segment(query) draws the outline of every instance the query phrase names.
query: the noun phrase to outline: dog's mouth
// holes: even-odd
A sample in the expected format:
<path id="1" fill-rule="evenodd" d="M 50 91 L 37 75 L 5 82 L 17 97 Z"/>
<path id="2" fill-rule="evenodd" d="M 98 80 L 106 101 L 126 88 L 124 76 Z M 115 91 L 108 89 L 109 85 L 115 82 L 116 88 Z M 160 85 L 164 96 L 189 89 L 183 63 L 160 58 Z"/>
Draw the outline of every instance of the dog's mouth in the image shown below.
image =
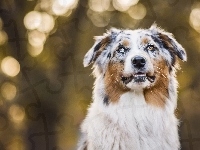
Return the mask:
<path id="1" fill-rule="evenodd" d="M 122 76 L 121 79 L 123 83 L 127 84 L 133 80 L 133 81 L 139 83 L 147 81 L 146 80 L 146 78 L 149 82 L 153 83 L 155 80 L 155 76 L 151 76 L 145 73 L 139 72 L 138 73 L 132 74 L 128 76 Z"/>

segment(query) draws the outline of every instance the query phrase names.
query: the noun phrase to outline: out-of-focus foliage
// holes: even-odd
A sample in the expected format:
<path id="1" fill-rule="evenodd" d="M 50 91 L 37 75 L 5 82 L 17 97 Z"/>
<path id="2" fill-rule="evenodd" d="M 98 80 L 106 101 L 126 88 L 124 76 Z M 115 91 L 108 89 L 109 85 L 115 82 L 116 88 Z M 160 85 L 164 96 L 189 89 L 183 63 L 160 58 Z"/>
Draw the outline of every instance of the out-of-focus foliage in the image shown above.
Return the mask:
<path id="1" fill-rule="evenodd" d="M 199 125 L 200 103 L 200 94 L 199 96 L 200 84 L 199 80 L 200 72 L 200 3 L 196 0 L 191 1 L 169 0 L 164 1 L 148 0 L 37 0 L 18 1 L 10 0 L 1 0 L 0 3 L 0 108 L 0 149 L 13 150 L 24 150 L 29 149 L 36 150 L 48 150 L 75 149 L 78 138 L 80 135 L 79 126 L 86 113 L 86 109 L 91 101 L 93 78 L 90 76 L 91 72 L 91 68 L 83 68 L 82 63 L 83 56 L 93 43 L 93 36 L 102 35 L 105 31 L 111 27 L 126 28 L 134 29 L 139 28 L 148 28 L 155 22 L 161 27 L 174 34 L 176 38 L 185 48 L 188 54 L 188 63 L 181 63 L 182 71 L 178 72 L 178 79 L 180 84 L 179 93 L 179 98 L 177 114 L 181 120 L 180 134 L 181 138 L 182 148 L 186 150 L 200 148 L 200 129 Z"/>

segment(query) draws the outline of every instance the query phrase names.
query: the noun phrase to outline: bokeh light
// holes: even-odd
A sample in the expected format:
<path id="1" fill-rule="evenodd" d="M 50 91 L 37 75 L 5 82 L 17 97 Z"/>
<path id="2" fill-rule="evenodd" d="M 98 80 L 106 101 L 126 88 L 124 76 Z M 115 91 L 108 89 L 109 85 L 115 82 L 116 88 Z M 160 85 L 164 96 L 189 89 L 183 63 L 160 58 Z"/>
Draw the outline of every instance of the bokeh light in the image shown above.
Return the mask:
<path id="1" fill-rule="evenodd" d="M 34 47 L 39 47 L 43 45 L 45 43 L 46 39 L 46 35 L 43 33 L 37 30 L 32 30 L 34 31 L 30 31 L 28 34 L 28 40 L 30 44 Z"/>
<path id="2" fill-rule="evenodd" d="M 108 10 L 110 6 L 110 0 L 89 0 L 89 6 L 91 10 L 98 12 L 102 12 Z"/>
<path id="3" fill-rule="evenodd" d="M 9 115 L 11 120 L 16 123 L 21 123 L 23 120 L 25 116 L 25 111 L 23 107 L 19 105 L 12 105 L 9 109 Z"/>
<path id="4" fill-rule="evenodd" d="M 24 18 L 24 24 L 27 29 L 31 30 L 36 29 L 41 25 L 42 17 L 40 12 L 36 11 L 32 11 L 28 13 Z"/>
<path id="5" fill-rule="evenodd" d="M 68 13 L 71 12 L 69 9 L 61 5 L 56 1 L 55 1 L 52 6 L 52 10 L 54 14 L 60 16 L 58 15 L 63 15 Z"/>
<path id="6" fill-rule="evenodd" d="M 34 47 L 30 45 L 29 47 L 28 45 L 28 53 L 33 57 L 35 57 L 42 53 L 44 47 L 45 46 L 41 45 L 37 47 Z"/>
<path id="7" fill-rule="evenodd" d="M 41 22 L 37 29 L 41 32 L 43 32 L 47 33 L 51 31 L 54 27 L 55 23 L 54 18 L 50 15 L 46 13 L 41 13 L 41 19 L 42 17 Z"/>
<path id="8" fill-rule="evenodd" d="M 44 44 L 46 40 L 51 33 L 51 31 L 55 31 L 55 23 L 57 16 L 62 16 L 60 15 L 67 17 L 71 14 L 73 9 L 77 7 L 78 1 L 79 0 L 41 0 L 36 6 L 34 11 L 31 11 L 25 15 L 24 20 L 24 24 L 26 28 L 27 30 L 28 28 L 28 43 L 29 41 L 28 48 L 28 53 L 33 57 L 35 57 L 39 55 L 43 50 Z"/>
<path id="9" fill-rule="evenodd" d="M 56 0 L 54 1 L 58 1 L 59 4 L 67 8 L 75 8 L 77 4 L 77 0 Z"/>
<path id="10" fill-rule="evenodd" d="M 13 77 L 17 75 L 20 71 L 20 65 L 18 61 L 14 58 L 10 56 L 8 56 L 4 58 L 1 63 L 1 68 L 3 73 L 9 76 Z"/>
<path id="11" fill-rule="evenodd" d="M 113 5 L 115 9 L 121 11 L 125 11 L 129 9 L 130 7 L 131 6 L 137 4 L 139 0 L 113 0 Z"/>
<path id="12" fill-rule="evenodd" d="M 54 19 L 52 16 L 44 12 L 40 13 L 42 12 L 34 11 L 29 12 L 25 17 L 24 20 L 24 24 L 27 29 L 32 30 L 36 29 L 42 32 L 50 32 L 53 28 L 55 24 Z"/>
<path id="13" fill-rule="evenodd" d="M 71 14 L 71 10 L 75 8 L 77 6 L 78 2 L 77 0 L 54 0 L 52 6 L 52 10 L 54 14 L 59 16 L 61 15 L 65 15 L 69 16 L 67 15 Z"/>
<path id="14" fill-rule="evenodd" d="M 3 26 L 3 22 L 1 18 L 0 19 L 0 46 L 6 43 L 8 39 L 7 33 L 6 32 L 2 30 Z"/>
<path id="15" fill-rule="evenodd" d="M 8 100 L 11 100 L 15 98 L 16 97 L 17 89 L 15 85 L 13 83 L 9 82 L 6 82 L 2 84 L 1 89 L 1 93 L 4 98 Z"/>
<path id="16" fill-rule="evenodd" d="M 104 27 L 108 25 L 110 21 L 110 18 L 111 16 L 109 12 L 101 13 L 95 12 L 91 10 L 88 10 L 87 15 L 95 26 L 98 27 Z"/>
<path id="17" fill-rule="evenodd" d="M 190 14 L 189 22 L 192 27 L 198 32 L 200 33 L 200 5 L 197 5 L 197 7 L 192 9 L 191 13 Z"/>
<path id="18" fill-rule="evenodd" d="M 52 0 L 50 3 L 49 0 L 39 0 L 41 1 L 37 4 L 40 6 L 41 10 L 48 11 L 49 11 L 52 4 Z"/>
<path id="19" fill-rule="evenodd" d="M 146 15 L 146 8 L 143 4 L 139 3 L 138 4 L 130 7 L 128 11 L 128 13 L 130 16 L 131 17 L 134 19 L 139 20 L 143 19 Z"/>
<path id="20" fill-rule="evenodd" d="M 0 45 L 2 45 L 6 43 L 8 39 L 6 32 L 2 31 L 0 31 Z"/>

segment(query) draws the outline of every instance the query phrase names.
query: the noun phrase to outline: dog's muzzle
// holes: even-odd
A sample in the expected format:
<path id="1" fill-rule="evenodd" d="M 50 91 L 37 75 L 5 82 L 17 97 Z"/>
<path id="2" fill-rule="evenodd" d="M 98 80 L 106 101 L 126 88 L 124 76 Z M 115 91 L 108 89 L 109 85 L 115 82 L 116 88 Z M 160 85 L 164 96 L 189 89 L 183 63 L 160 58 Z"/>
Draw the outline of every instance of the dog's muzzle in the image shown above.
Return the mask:
<path id="1" fill-rule="evenodd" d="M 147 78 L 147 80 L 152 83 L 155 81 L 155 76 L 149 75 L 149 73 L 145 72 L 146 59 L 140 56 L 136 56 L 132 58 L 131 61 L 132 64 L 135 70 L 138 70 L 136 71 L 135 72 L 135 73 L 127 75 L 123 75 L 121 78 L 122 82 L 126 84 L 127 84 L 132 81 L 136 82 L 137 83 L 145 82 Z"/>

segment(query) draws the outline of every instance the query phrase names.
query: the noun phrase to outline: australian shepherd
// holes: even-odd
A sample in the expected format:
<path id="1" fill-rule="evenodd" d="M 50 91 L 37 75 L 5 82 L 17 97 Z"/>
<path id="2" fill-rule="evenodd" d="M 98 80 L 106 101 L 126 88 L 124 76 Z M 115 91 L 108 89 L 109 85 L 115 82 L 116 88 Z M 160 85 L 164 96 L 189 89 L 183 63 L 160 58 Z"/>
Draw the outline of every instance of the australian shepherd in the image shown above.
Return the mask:
<path id="1" fill-rule="evenodd" d="M 85 67 L 93 63 L 93 71 L 95 79 L 93 94 L 93 101 L 89 107 L 87 116 L 83 122 L 81 129 L 83 134 L 79 144 L 78 150 L 176 150 L 180 149 L 180 145 L 178 133 L 178 121 L 174 113 L 177 106 L 177 88 L 176 71 L 178 68 L 178 58 L 185 62 L 187 58 L 184 48 L 175 40 L 172 34 L 165 31 L 154 24 L 148 29 L 124 30 L 112 28 L 103 35 L 95 37 L 95 43 L 85 56 L 83 62 Z"/>

